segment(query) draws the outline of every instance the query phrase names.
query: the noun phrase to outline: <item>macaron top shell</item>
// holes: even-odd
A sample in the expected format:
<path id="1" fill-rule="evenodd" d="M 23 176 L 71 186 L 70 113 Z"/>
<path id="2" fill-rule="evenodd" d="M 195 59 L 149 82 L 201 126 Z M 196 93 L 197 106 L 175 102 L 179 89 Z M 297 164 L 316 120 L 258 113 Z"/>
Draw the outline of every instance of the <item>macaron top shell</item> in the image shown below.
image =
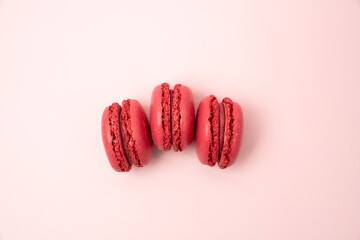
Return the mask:
<path id="1" fill-rule="evenodd" d="M 170 123 L 171 94 L 169 84 L 163 82 L 163 84 L 156 86 L 153 91 L 151 99 L 150 116 L 150 121 L 151 133 L 154 144 L 158 149 L 167 151 L 171 149 L 171 121 Z"/>
<path id="2" fill-rule="evenodd" d="M 105 150 L 110 164 L 115 171 L 120 172 L 128 172 L 131 168 L 131 162 L 128 161 L 125 155 L 121 134 L 121 126 L 120 122 L 121 110 L 121 106 L 117 103 L 113 103 L 112 105 L 107 107 L 104 111 L 102 117 L 102 138 Z"/>
<path id="3" fill-rule="evenodd" d="M 129 150 L 129 154 L 132 161 L 135 165 L 141 167 L 146 165 L 150 161 L 152 154 L 152 144 L 149 126 L 144 110 L 140 103 L 136 100 L 130 99 L 122 102 L 123 107 L 122 114 L 122 127 L 123 125 L 125 139 Z"/>
<path id="4" fill-rule="evenodd" d="M 172 137 L 173 147 L 174 151 L 180 151 L 184 150 L 187 146 L 191 144 L 194 134 L 194 129 L 195 115 L 193 94 L 189 88 L 180 84 L 176 84 L 173 91 L 172 106 Z"/>

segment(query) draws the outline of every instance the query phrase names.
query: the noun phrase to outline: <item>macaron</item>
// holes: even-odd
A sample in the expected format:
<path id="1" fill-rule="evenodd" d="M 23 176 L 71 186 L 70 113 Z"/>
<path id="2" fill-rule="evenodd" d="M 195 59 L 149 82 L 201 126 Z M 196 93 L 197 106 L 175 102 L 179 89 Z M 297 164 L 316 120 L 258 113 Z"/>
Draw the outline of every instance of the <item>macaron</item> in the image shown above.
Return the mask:
<path id="1" fill-rule="evenodd" d="M 133 164 L 138 167 L 143 167 L 150 161 L 152 154 L 152 144 L 148 122 L 143 108 L 139 102 L 135 100 L 129 99 L 122 102 L 122 107 L 116 102 L 105 108 L 102 117 L 101 129 L 102 131 L 102 138 L 105 150 L 110 164 L 115 171 L 120 172 L 129 172 Z"/>
<path id="2" fill-rule="evenodd" d="M 170 150 L 172 145 L 175 152 L 185 150 L 191 143 L 193 139 L 194 133 L 195 112 L 194 105 L 193 95 L 190 89 L 186 86 L 179 84 L 175 84 L 174 89 L 170 89 L 170 85 L 167 83 L 162 83 L 154 88 L 151 99 L 150 112 L 150 122 L 151 134 L 154 144 L 158 149 L 168 151 Z"/>
<path id="3" fill-rule="evenodd" d="M 213 94 L 202 99 L 197 110 L 196 121 L 196 131 L 195 135 L 196 151 L 198 157 L 201 163 L 206 165 L 213 166 L 217 163 L 220 168 L 223 169 L 232 165 L 235 161 L 239 153 L 242 139 L 243 125 L 244 123 L 242 110 L 239 104 L 226 97 L 219 103 L 217 99 Z"/>

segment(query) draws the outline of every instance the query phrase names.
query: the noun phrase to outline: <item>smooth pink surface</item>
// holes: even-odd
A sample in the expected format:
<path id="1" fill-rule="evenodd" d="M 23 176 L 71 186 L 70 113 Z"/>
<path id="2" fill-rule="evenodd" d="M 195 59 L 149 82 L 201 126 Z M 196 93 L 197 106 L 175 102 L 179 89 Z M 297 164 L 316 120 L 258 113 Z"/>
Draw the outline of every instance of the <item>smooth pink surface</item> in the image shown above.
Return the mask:
<path id="1" fill-rule="evenodd" d="M 117 158 L 113 150 L 112 141 L 113 136 L 112 138 L 109 122 L 109 106 L 105 108 L 105 109 L 102 116 L 101 127 L 102 138 L 104 146 L 105 152 L 109 161 L 110 164 L 115 171 L 121 171 L 121 170 L 117 162 Z"/>
<path id="2" fill-rule="evenodd" d="M 155 0 L 151 1 L 37 0 L 0 0 L 0 240 L 34 239 L 38 240 L 59 239 L 74 240 L 161 239 L 332 240 L 358 240 L 360 236 L 360 107 L 360 0 L 307 0 L 205 1 Z M 181 153 L 154 150 L 152 161 L 142 169 L 134 167 L 127 175 L 114 172 L 107 162 L 99 129 L 103 109 L 112 102 L 130 98 L 137 99 L 143 106 L 148 117 L 152 88 L 165 81 L 173 85 L 179 82 L 192 88 L 196 108 L 203 97 L 213 94 L 219 99 L 228 96 L 242 105 L 245 121 L 242 149 L 236 162 L 225 170 L 203 166 L 197 159 L 194 143 Z"/>

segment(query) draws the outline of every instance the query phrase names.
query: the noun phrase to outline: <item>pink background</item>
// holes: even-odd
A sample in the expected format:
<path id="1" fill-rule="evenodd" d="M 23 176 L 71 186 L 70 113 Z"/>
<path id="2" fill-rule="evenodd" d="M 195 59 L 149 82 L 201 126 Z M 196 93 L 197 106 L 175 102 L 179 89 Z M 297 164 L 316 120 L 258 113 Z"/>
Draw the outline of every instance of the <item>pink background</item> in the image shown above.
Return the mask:
<path id="1" fill-rule="evenodd" d="M 176 1 L 156 0 L 152 1 L 84 0 L 53 1 L 45 0 L 0 0 L 0 239 L 223 239 L 360 240 L 360 0 L 308 0 Z M 197 107 L 201 98 L 212 93 L 221 98 L 228 96 L 242 104 L 245 118 L 244 143 L 238 160 L 230 169 L 222 170 L 201 165 L 197 159 L 194 146 L 181 153 L 155 151 L 153 160 L 148 166 L 123 174 L 114 172 L 107 161 L 101 140 L 100 122 L 103 109 L 114 101 L 135 97 L 143 104 L 148 114 L 151 92 L 154 86 L 164 81 L 188 85 L 193 91 Z"/>

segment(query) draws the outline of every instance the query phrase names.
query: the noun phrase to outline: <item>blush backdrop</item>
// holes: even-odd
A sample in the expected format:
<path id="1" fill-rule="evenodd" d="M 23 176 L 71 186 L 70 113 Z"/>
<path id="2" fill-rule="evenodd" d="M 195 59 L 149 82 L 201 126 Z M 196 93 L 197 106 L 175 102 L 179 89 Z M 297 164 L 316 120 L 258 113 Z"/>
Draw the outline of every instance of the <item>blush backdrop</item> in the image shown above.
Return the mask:
<path id="1" fill-rule="evenodd" d="M 102 0 L 0 0 L 0 240 L 35 239 L 159 239 L 336 240 L 360 240 L 360 0 L 288 0 L 192 1 L 140 0 L 130 1 Z M 155 151 L 152 161 L 144 168 L 134 168 L 130 173 L 115 173 L 108 164 L 101 140 L 100 123 L 103 109 L 112 102 L 130 98 L 140 100 L 148 115 L 152 88 L 165 81 L 171 84 L 181 83 L 193 89 L 196 106 L 205 95 L 214 94 L 219 98 L 229 97 L 242 104 L 245 120 L 243 146 L 236 163 L 226 171 L 201 165 L 196 156 L 194 144 L 181 153 Z"/>

